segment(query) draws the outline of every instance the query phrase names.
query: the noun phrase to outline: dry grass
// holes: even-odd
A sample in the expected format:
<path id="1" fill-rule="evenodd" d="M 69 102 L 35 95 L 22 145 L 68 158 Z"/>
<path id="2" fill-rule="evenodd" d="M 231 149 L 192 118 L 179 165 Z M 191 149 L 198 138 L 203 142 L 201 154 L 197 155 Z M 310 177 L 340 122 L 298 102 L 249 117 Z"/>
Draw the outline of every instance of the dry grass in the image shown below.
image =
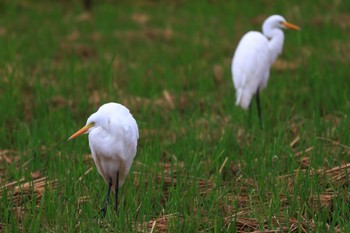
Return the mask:
<path id="1" fill-rule="evenodd" d="M 220 200 L 216 200 L 220 206 L 221 211 L 227 215 L 224 217 L 225 229 L 219 229 L 223 231 L 230 230 L 233 224 L 238 232 L 309 232 L 315 230 L 315 225 L 312 218 L 302 215 L 300 219 L 290 217 L 287 219 L 283 216 L 273 216 L 271 220 L 265 219 L 261 225 L 261 219 L 252 217 L 253 213 L 250 207 L 252 201 L 258 203 L 259 196 L 243 192 L 256 184 L 253 179 L 242 179 L 243 187 L 240 187 L 240 194 L 236 195 L 232 193 L 226 194 L 226 198 L 232 203 L 237 202 L 239 207 L 229 206 Z M 282 176 L 276 178 L 279 182 L 284 183 L 290 193 L 293 193 L 295 179 L 302 173 L 304 174 L 308 172 L 311 177 L 317 175 L 323 178 L 320 185 L 326 185 L 329 181 L 333 185 L 348 185 L 349 181 L 350 163 L 331 168 L 314 170 L 301 169 L 295 170 L 293 174 Z M 136 228 L 140 230 L 146 225 L 150 232 L 168 232 L 168 225 L 173 223 L 174 219 L 181 222 L 185 217 L 178 213 L 163 213 L 161 216 L 155 217 L 147 222 L 136 224 Z M 185 175 L 182 163 L 178 167 L 179 171 L 174 168 L 171 172 L 171 164 L 163 164 L 164 174 L 155 174 L 153 178 L 157 182 L 164 182 L 162 193 L 165 198 L 168 196 L 168 187 L 172 187 L 176 186 L 176 177 L 178 174 Z M 308 201 L 310 204 L 311 211 L 316 212 L 321 209 L 328 209 L 332 211 L 333 200 L 339 195 L 330 188 L 324 193 L 311 195 Z M 197 185 L 202 196 L 206 196 L 219 188 L 215 183 L 209 180 L 200 179 L 191 177 L 193 185 Z M 289 208 L 290 202 L 288 196 L 284 194 L 280 194 L 279 198 L 282 203 L 282 210 Z M 213 226 L 213 219 L 207 218 L 203 218 L 199 220 L 202 224 L 207 223 Z M 208 216 L 207 210 L 201 209 L 203 216 Z M 201 230 L 205 232 L 213 230 L 210 228 Z M 301 202 L 301 197 L 297 196 L 295 198 Z M 137 174 L 135 181 L 137 186 L 137 177 L 141 174 Z M 341 232 L 336 227 L 335 232 Z M 350 200 L 350 196 L 346 196 L 347 200 Z M 270 203 L 263 203 L 267 206 Z"/>
<path id="2" fill-rule="evenodd" d="M 169 232 L 179 225 L 198 227 L 201 232 L 221 231 L 254 232 L 316 232 L 322 218 L 336 233 L 345 226 L 332 219 L 339 203 L 350 201 L 348 192 L 350 165 L 342 156 L 349 156 L 348 135 L 341 129 L 348 126 L 347 112 L 350 105 L 346 97 L 347 89 L 344 83 L 350 52 L 346 31 L 350 28 L 350 16 L 341 9 L 343 2 L 335 0 L 314 16 L 303 17 L 309 12 L 294 2 L 284 15 L 303 28 L 302 34 L 286 34 L 285 50 L 271 70 L 298 82 L 298 88 L 290 88 L 288 83 L 285 96 L 293 91 L 295 95 L 293 106 L 279 109 L 283 123 L 273 122 L 270 132 L 261 135 L 267 140 L 257 140 L 261 133 L 244 128 L 239 110 L 226 102 L 229 95 L 234 96 L 229 68 L 235 43 L 250 27 L 259 28 L 267 15 L 233 17 L 225 18 L 223 10 L 209 3 L 206 14 L 187 9 L 185 4 L 156 16 L 155 7 L 162 3 L 151 1 L 152 7 L 131 7 L 124 11 L 113 11 L 113 20 L 98 13 L 104 6 L 99 6 L 91 12 L 66 11 L 55 18 L 46 17 L 48 22 L 57 20 L 56 24 L 62 26 L 46 32 L 34 27 L 36 35 L 27 34 L 27 38 L 36 38 L 44 43 L 22 39 L 22 27 L 31 28 L 30 17 L 27 11 L 44 18 L 41 14 L 56 5 L 24 2 L 17 7 L 24 17 L 7 20 L 12 23 L 0 26 L 0 38 L 19 38 L 18 45 L 43 45 L 38 48 L 49 52 L 36 57 L 35 46 L 29 52 L 14 43 L 4 43 L 4 54 L 13 56 L 3 58 L 4 63 L 0 70 L 3 81 L 3 100 L 21 101 L 23 108 L 25 121 L 4 118 L 8 141 L 2 147 L 15 149 L 0 150 L 0 196 L 11 213 L 0 220 L 0 232 L 9 228 L 8 219 L 13 216 L 21 233 L 29 224 L 24 222 L 35 218 L 38 225 L 50 228 L 67 224 L 68 218 L 51 222 L 50 215 L 44 217 L 29 212 L 31 207 L 49 209 L 44 203 L 50 191 L 59 188 L 70 190 L 68 186 L 59 187 L 65 178 L 54 179 L 49 177 L 64 177 L 67 173 L 54 170 L 52 161 L 38 161 L 32 150 L 41 150 L 38 141 L 53 150 L 74 151 L 68 145 L 65 149 L 54 140 L 40 139 L 44 128 L 57 130 L 51 135 L 60 138 L 73 121 L 61 121 L 70 118 L 61 111 L 69 108 L 73 116 L 83 117 L 79 109 L 80 104 L 97 108 L 107 100 L 117 101 L 129 107 L 140 123 L 140 149 L 133 165 L 133 185 L 137 187 L 146 186 L 149 196 L 160 195 L 158 209 L 144 209 L 139 195 L 124 197 L 129 206 L 136 203 L 137 208 L 128 210 L 141 219 L 131 218 L 133 229 L 151 232 Z M 263 156 L 261 167 L 268 164 L 267 151 L 284 147 L 279 157 L 288 156 L 292 162 L 292 168 L 276 161 L 279 176 L 270 175 L 269 168 L 250 176 L 249 161 L 260 162 L 253 157 L 258 153 Z M 91 163 L 83 170 L 75 164 L 82 162 L 76 159 L 66 167 L 81 173 L 71 182 L 95 182 L 88 174 L 95 173 L 87 147 L 83 155 L 83 164 Z M 77 193 L 72 204 L 65 210 L 76 215 L 79 223 L 82 219 L 84 210 L 90 208 L 93 195 Z M 192 152 L 180 148 L 172 149 L 175 143 L 193 145 L 195 153 L 201 154 L 199 173 L 185 157 Z M 235 152 L 235 160 L 245 153 L 243 149 L 252 150 L 251 157 L 245 157 L 239 162 L 232 162 L 229 152 L 207 159 L 215 149 Z M 79 88 L 89 90 L 88 94 L 79 91 L 68 95 L 70 88 L 63 84 L 67 75 L 74 77 Z M 183 197 L 190 210 L 188 216 L 174 202 Z M 100 71 L 106 67 L 103 61 L 110 63 L 113 80 L 99 79 L 111 75 Z M 33 138 L 33 142 L 23 139 L 22 128 L 16 126 L 19 122 Z M 39 118 L 35 113 L 43 105 L 49 106 L 50 111 Z M 327 85 L 321 94 L 309 93 L 312 86 L 321 87 Z M 280 104 L 281 94 L 269 103 L 269 107 Z M 155 82 L 155 73 L 165 75 L 161 83 Z M 319 126 L 314 116 L 319 108 L 321 112 Z M 176 58 L 178 64 L 174 64 L 173 59 L 157 64 L 167 57 Z M 142 90 L 157 84 L 153 93 Z M 272 182 L 272 188 L 260 189 L 267 182 Z M 50 203 L 66 199 L 60 197 L 50 199 Z M 193 109 L 203 114 L 196 116 L 190 115 Z M 279 129 L 285 122 L 287 131 L 282 133 Z M 219 213 L 214 213 L 207 205 L 215 206 Z M 225 140 L 231 140 L 231 135 L 234 141 L 228 147 Z M 265 111 L 267 121 L 274 116 Z M 265 2 L 266 9 L 272 8 L 272 3 Z M 305 104 L 305 108 L 298 113 L 300 104 Z M 220 229 L 216 228 L 216 220 L 221 221 Z M 45 42 L 52 34 L 57 38 Z M 301 188 L 305 181 L 313 184 Z M 102 224 L 114 226 L 105 219 Z M 13 91 L 18 92 L 18 98 L 13 98 Z M 321 186 L 318 191 L 313 190 L 314 185 Z M 40 155 L 47 154 L 43 146 Z M 177 72 L 172 76 L 166 77 L 169 72 Z M 276 132 L 284 136 L 276 139 Z M 117 4 L 119 9 L 124 6 L 122 2 Z M 103 19 L 112 25 L 103 25 Z M 331 77 L 335 86 L 329 85 Z M 276 212 L 273 205 L 280 205 Z M 154 115 L 156 121 L 148 121 Z M 168 162 L 176 159 L 176 165 Z M 265 213 L 269 211 L 273 212 L 272 216 Z M 331 26 L 333 30 L 323 31 Z M 21 112 L 21 107 L 13 116 Z M 312 84 L 312 78 L 318 81 Z M 325 216 L 316 216 L 322 212 Z M 109 86 L 113 93 L 108 93 Z M 32 171 L 28 168 L 41 169 Z M 74 121 L 83 120 L 77 117 Z M 204 203 L 196 203 L 197 199 Z"/>
<path id="3" fill-rule="evenodd" d="M 304 216 L 300 219 L 292 217 L 287 219 L 283 216 L 275 216 L 271 219 L 265 219 L 262 224 L 261 219 L 254 218 L 250 206 L 252 202 L 259 202 L 258 195 L 253 195 L 244 191 L 257 184 L 251 179 L 236 178 L 240 185 L 240 194 L 236 195 L 232 192 L 224 195 L 232 203 L 237 202 L 238 206 L 231 206 L 221 200 L 217 200 L 220 210 L 226 215 L 223 220 L 225 224 L 226 229 L 219 229 L 224 231 L 230 229 L 233 224 L 238 232 L 307 232 L 315 230 L 315 225 L 313 220 Z M 43 194 L 46 188 L 54 189 L 57 184 L 58 180 L 50 180 L 45 176 L 41 176 L 40 171 L 32 173 L 32 179 L 28 180 L 24 178 L 2 185 L 0 188 L 1 193 L 7 192 L 9 201 L 13 202 L 13 208 L 16 218 L 20 219 L 26 209 L 26 203 L 24 200 L 35 198 L 38 208 Z M 310 176 L 321 176 L 320 185 L 327 185 L 327 183 L 332 183 L 332 185 L 349 185 L 350 163 L 342 165 L 327 169 L 320 169 L 316 170 L 308 169 L 301 169 L 295 170 L 293 174 L 281 176 L 275 179 L 284 184 L 288 188 L 290 193 L 293 193 L 297 177 L 308 172 Z M 168 188 L 177 186 L 177 175 L 186 176 L 183 162 L 176 167 L 167 163 L 160 165 L 165 174 L 154 174 L 152 177 L 154 183 L 158 183 L 163 182 L 162 195 L 165 199 L 169 196 Z M 164 213 L 160 216 L 155 217 L 144 223 L 135 223 L 135 227 L 140 230 L 146 225 L 150 232 L 167 232 L 169 224 L 176 219 L 181 221 L 186 217 L 176 213 Z M 322 208 L 326 208 L 332 211 L 332 205 L 333 199 L 339 195 L 330 188 L 324 193 L 310 196 L 308 202 L 312 203 L 309 207 L 315 212 Z M 187 177 L 191 182 L 198 187 L 201 196 L 206 196 L 212 192 L 216 192 L 219 188 L 216 183 L 210 180 L 201 179 L 193 177 Z M 291 202 L 286 195 L 280 194 L 279 198 L 282 203 L 282 209 L 288 208 Z M 200 219 L 202 224 L 213 225 L 213 219 L 205 218 Z M 141 174 L 135 173 L 134 185 L 138 186 L 138 181 Z M 85 196 L 78 199 L 82 202 L 87 201 L 91 197 Z M 203 216 L 208 216 L 207 210 L 201 209 Z M 210 228 L 201 230 L 204 232 L 213 230 Z M 83 176 L 92 171 L 90 167 Z M 146 166 L 137 162 L 136 166 Z M 347 200 L 350 200 L 350 196 L 346 196 Z M 2 152 L 2 157 L 4 157 L 5 152 Z M 299 196 L 294 197 L 299 200 Z M 264 203 L 264 205 L 269 205 L 269 203 Z"/>

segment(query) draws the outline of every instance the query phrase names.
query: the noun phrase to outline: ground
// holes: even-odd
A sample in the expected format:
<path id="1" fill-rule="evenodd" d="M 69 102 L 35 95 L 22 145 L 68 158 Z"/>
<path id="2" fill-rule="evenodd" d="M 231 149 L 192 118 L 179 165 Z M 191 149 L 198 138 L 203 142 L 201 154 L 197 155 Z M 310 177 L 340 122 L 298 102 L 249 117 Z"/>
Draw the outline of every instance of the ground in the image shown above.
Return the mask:
<path id="1" fill-rule="evenodd" d="M 5 0 L 0 3 L 0 127 L 0 229 L 5 232 L 87 232 L 91 231 L 200 232 L 228 231 L 245 232 L 350 232 L 349 180 L 350 164 L 350 147 L 349 120 L 350 110 L 348 69 L 350 62 L 350 5 L 349 1 L 274 1 L 266 0 L 247 2 L 207 0 L 181 1 L 92 1 L 91 7 L 86 7 L 82 1 L 55 1 Z M 86 135 L 67 142 L 69 136 L 84 125 L 88 116 L 102 104 L 111 101 L 121 103 L 129 108 L 139 125 L 140 133 L 138 151 L 130 172 L 120 192 L 120 207 L 118 213 L 114 212 L 111 204 L 104 219 L 94 218 L 104 201 L 107 186 L 99 175 L 91 158 Z M 249 30 L 261 30 L 261 25 L 265 18 L 274 13 L 281 14 L 289 21 L 300 26 L 302 31 L 285 31 L 285 40 L 283 52 L 272 69 L 268 86 L 261 94 L 263 129 L 259 128 L 255 103 L 252 107 L 252 115 L 236 106 L 230 66 L 233 53 L 242 35 Z"/>

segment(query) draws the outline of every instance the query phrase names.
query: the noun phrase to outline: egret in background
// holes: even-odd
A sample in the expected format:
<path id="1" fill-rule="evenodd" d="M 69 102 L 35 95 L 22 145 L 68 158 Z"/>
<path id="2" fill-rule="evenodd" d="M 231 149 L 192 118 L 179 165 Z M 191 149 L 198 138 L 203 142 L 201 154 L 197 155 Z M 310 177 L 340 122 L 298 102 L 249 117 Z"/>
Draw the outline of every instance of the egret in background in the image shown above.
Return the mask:
<path id="1" fill-rule="evenodd" d="M 115 209 L 117 212 L 118 206 L 118 189 L 122 186 L 131 166 L 137 150 L 137 145 L 139 134 L 137 123 L 127 108 L 120 104 L 114 103 L 108 103 L 101 106 L 96 113 L 93 113 L 87 120 L 86 125 L 71 136 L 68 140 L 72 139 L 82 134 L 89 133 L 89 146 L 97 169 L 100 174 L 108 184 L 108 188 L 106 200 L 101 211 L 104 218 L 106 214 L 111 188 L 115 193 Z"/>
<path id="2" fill-rule="evenodd" d="M 260 127 L 262 128 L 261 112 L 259 95 L 259 91 L 265 88 L 269 77 L 270 67 L 276 60 L 278 56 L 282 51 L 284 40 L 284 34 L 281 29 L 287 28 L 297 30 L 301 30 L 298 26 L 288 23 L 281 15 L 272 15 L 265 20 L 262 27 L 262 33 L 255 31 L 251 31 L 245 34 L 240 41 L 236 49 L 232 62 L 232 70 L 233 80 L 236 91 L 236 105 L 241 106 L 244 110 L 251 107 L 251 100 L 254 94 L 256 94 L 256 98 L 259 121 Z"/>

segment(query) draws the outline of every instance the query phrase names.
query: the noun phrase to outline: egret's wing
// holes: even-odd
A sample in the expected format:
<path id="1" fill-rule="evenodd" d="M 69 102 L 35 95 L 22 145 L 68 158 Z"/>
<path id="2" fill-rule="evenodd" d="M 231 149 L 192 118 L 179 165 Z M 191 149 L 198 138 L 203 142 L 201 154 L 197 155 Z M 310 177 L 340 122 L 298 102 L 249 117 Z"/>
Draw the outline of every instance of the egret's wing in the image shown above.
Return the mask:
<path id="1" fill-rule="evenodd" d="M 252 97 L 256 92 L 258 88 L 264 88 L 266 85 L 270 65 L 269 56 L 269 50 L 268 46 L 269 42 L 265 36 L 258 32 L 249 32 L 245 34 L 239 43 L 235 52 L 232 62 L 232 70 L 233 80 L 236 91 L 236 105 L 240 105 L 242 108 L 246 109 L 249 107 Z"/>
<path id="2" fill-rule="evenodd" d="M 126 154 L 122 156 L 130 157 L 134 158 L 134 157 L 136 153 L 137 143 L 139 137 L 139 133 L 137 124 L 135 120 L 127 108 L 123 107 L 118 109 L 118 114 L 114 115 L 116 116 L 110 118 L 110 123 L 113 136 L 123 143 L 120 143 L 120 147 L 122 147 L 120 150 Z"/>
<path id="3" fill-rule="evenodd" d="M 249 32 L 244 35 L 239 44 L 235 52 L 232 62 L 232 72 L 235 89 L 239 88 L 250 89 L 251 92 L 255 93 L 257 89 L 265 78 L 266 74 L 270 67 L 268 42 L 267 38 L 258 32 Z"/>

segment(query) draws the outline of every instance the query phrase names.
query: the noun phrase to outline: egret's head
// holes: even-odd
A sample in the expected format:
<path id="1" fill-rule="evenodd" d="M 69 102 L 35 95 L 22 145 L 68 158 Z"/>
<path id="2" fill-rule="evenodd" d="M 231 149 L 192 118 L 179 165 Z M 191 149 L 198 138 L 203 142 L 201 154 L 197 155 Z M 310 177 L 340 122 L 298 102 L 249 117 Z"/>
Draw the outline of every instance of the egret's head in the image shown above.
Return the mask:
<path id="1" fill-rule="evenodd" d="M 107 128 L 109 119 L 108 117 L 110 112 L 106 111 L 106 108 L 100 108 L 97 112 L 92 114 L 87 120 L 86 125 L 71 136 L 68 140 L 75 138 L 83 134 L 90 133 L 93 129 L 97 127 L 101 127 L 105 129 Z"/>
<path id="2" fill-rule="evenodd" d="M 87 120 L 86 125 L 71 136 L 68 140 L 72 139 L 79 136 L 83 134 L 89 133 L 94 129 L 98 127 L 100 127 L 107 131 L 110 129 L 110 119 L 112 115 L 118 114 L 121 110 L 121 105 L 114 103 L 108 103 L 103 105 L 99 108 L 97 112 L 93 113 Z M 129 111 L 124 107 L 127 111 L 129 114 Z"/>
<path id="3" fill-rule="evenodd" d="M 301 30 L 299 29 L 301 28 L 296 25 L 290 23 L 285 20 L 285 18 L 279 15 L 272 15 L 265 20 L 263 24 L 263 31 L 265 27 L 266 28 L 277 28 L 286 29 Z"/>

